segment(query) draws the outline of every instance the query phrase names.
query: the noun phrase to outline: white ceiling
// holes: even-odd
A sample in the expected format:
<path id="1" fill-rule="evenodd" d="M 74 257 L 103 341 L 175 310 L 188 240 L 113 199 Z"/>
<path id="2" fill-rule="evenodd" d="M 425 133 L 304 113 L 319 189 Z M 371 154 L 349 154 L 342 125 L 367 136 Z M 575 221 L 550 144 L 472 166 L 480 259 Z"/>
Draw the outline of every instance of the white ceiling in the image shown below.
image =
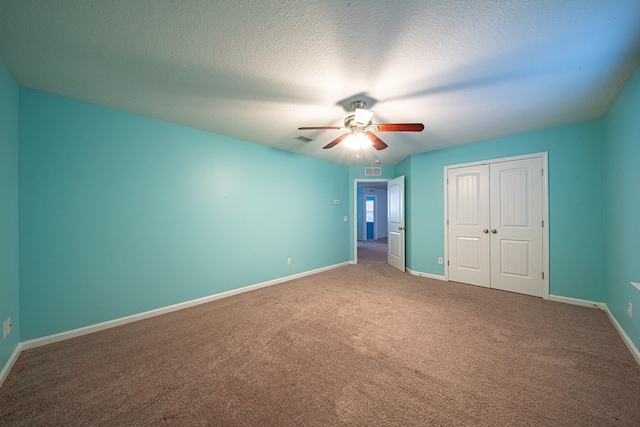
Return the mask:
<path id="1" fill-rule="evenodd" d="M 368 0 L 268 0 L 262 1 L 232 0 L 0 0 L 0 55 L 21 85 L 345 164 L 395 163 L 416 153 L 602 117 L 640 62 L 640 1 L 636 0 Z M 341 126 L 348 113 L 344 106 L 354 99 L 364 99 L 375 112 L 374 123 L 423 122 L 426 128 L 422 133 L 378 133 L 390 147 L 382 152 L 370 148 L 359 158 L 340 145 L 328 151 L 321 148 L 341 134 L 337 131 L 297 131 L 299 126 Z M 309 144 L 293 139 L 301 134 L 314 139 Z"/>

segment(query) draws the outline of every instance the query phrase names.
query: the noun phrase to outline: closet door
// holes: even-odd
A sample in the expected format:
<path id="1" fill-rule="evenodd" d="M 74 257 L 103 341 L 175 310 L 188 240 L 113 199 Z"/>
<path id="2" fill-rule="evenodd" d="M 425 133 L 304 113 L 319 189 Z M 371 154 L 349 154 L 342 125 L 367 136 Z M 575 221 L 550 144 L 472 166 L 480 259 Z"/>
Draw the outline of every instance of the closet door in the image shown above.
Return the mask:
<path id="1" fill-rule="evenodd" d="M 489 165 L 480 165 L 448 170 L 448 212 L 449 280 L 486 287 L 490 287 L 490 260 L 489 207 Z"/>
<path id="2" fill-rule="evenodd" d="M 543 262 L 542 233 L 543 229 L 542 220 L 542 166 L 540 158 L 491 163 L 490 170 L 490 199 L 491 271 L 491 287 L 504 290 L 542 297 L 543 289 L 542 268 Z"/>
<path id="3" fill-rule="evenodd" d="M 541 157 L 520 160 L 498 161 L 492 163 L 448 169 L 447 178 L 449 280 L 536 296 L 543 296 L 543 223 L 543 182 Z"/>

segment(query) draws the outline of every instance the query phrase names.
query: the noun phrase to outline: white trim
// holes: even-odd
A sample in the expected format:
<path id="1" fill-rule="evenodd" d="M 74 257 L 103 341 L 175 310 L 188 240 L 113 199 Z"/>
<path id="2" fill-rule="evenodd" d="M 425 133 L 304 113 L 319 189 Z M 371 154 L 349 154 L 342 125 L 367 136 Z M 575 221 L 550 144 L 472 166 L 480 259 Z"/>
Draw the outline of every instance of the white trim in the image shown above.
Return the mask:
<path id="1" fill-rule="evenodd" d="M 0 373 L 0 388 L 8 376 L 10 372 L 22 351 L 23 349 L 22 343 L 18 343 L 12 354 L 9 359 Z"/>
<path id="2" fill-rule="evenodd" d="M 407 272 L 415 276 L 428 278 L 442 281 L 446 281 L 447 280 L 444 276 L 427 273 L 416 271 L 410 270 L 412 269 L 406 268 Z"/>
<path id="3" fill-rule="evenodd" d="M 443 226 L 444 234 L 444 243 L 443 247 L 444 252 L 443 255 L 444 279 L 448 281 L 449 273 L 449 260 L 448 243 L 449 239 L 448 235 L 449 231 L 448 220 L 448 172 L 449 166 L 445 166 L 443 169 L 444 201 L 444 222 Z"/>
<path id="4" fill-rule="evenodd" d="M 26 350 L 65 340 L 134 322 L 202 304 L 261 288 L 278 284 L 311 275 L 345 266 L 351 263 L 347 261 L 342 263 L 313 270 L 289 276 L 220 293 L 205 297 L 184 302 L 136 314 L 88 326 L 22 342 L 22 350 Z"/>
<path id="5" fill-rule="evenodd" d="M 615 317 L 606 305 L 602 303 L 603 309 L 608 316 L 611 321 L 627 347 L 628 348 L 638 364 L 640 365 L 640 352 L 633 342 L 626 333 Z"/>
<path id="6" fill-rule="evenodd" d="M 471 166 L 475 166 L 492 163 L 508 162 L 512 161 L 529 159 L 534 158 L 542 157 L 547 155 L 547 152 L 536 152 L 538 153 L 533 153 L 515 156 L 499 158 L 482 160 L 471 162 L 465 163 L 446 166 L 444 167 L 449 169 L 458 168 L 462 168 Z"/>
<path id="7" fill-rule="evenodd" d="M 542 199 L 543 208 L 542 217 L 544 222 L 544 226 L 542 232 L 543 257 L 542 257 L 544 277 L 542 281 L 543 290 L 542 295 L 542 299 L 550 299 L 550 288 L 549 247 L 549 224 L 548 162 L 548 152 L 540 152 L 523 155 L 485 160 L 445 166 L 443 168 L 444 202 L 444 274 L 445 280 L 449 280 L 448 251 L 449 229 L 447 225 L 448 213 L 448 192 L 447 181 L 449 169 L 461 168 L 471 166 L 536 158 L 540 158 L 544 175 L 542 181 Z"/>
<path id="8" fill-rule="evenodd" d="M 544 152 L 540 153 L 541 157 L 543 173 L 544 175 L 542 181 L 543 189 L 542 187 L 543 194 L 542 207 L 543 211 L 542 214 L 544 223 L 543 232 L 543 258 L 542 256 L 544 277 L 543 282 L 543 299 L 548 299 L 550 294 L 550 268 L 549 245 L 550 238 L 549 235 L 549 204 L 548 181 L 548 152 Z"/>
<path id="9" fill-rule="evenodd" d="M 562 303 L 566 303 L 581 306 L 595 308 L 604 311 L 607 315 L 609 319 L 636 361 L 640 366 L 640 352 L 633 342 L 626 333 L 606 304 L 592 301 L 559 296 L 554 295 L 550 295 L 549 300 Z"/>
<path id="10" fill-rule="evenodd" d="M 603 309 L 604 303 L 596 302 L 588 300 L 578 299 L 573 298 L 554 295 L 549 295 L 549 300 L 551 301 L 580 306 L 594 308 Z"/>
<path id="11" fill-rule="evenodd" d="M 330 270 L 347 265 L 356 264 L 354 261 L 350 261 L 290 276 L 213 295 L 209 297 L 202 298 L 118 319 L 74 330 L 24 342 L 18 344 L 0 373 L 0 387 L 2 386 L 22 351 L 102 330 L 186 308 L 260 288 L 269 286 L 321 272 Z M 549 300 L 557 302 L 595 308 L 603 310 L 607 315 L 638 364 L 640 364 L 640 352 L 631 340 L 608 308 L 606 304 L 597 302 L 553 295 L 549 295 Z M 410 274 L 417 276 L 446 281 L 446 277 L 425 273 L 417 272 L 407 269 Z"/>

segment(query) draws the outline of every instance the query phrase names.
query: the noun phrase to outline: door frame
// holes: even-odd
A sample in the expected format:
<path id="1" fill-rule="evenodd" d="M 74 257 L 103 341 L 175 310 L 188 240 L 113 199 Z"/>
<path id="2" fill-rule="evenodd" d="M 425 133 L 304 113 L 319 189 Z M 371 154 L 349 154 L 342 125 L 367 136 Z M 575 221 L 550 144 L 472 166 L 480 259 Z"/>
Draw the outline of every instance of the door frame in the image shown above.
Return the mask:
<path id="1" fill-rule="evenodd" d="M 542 231 L 542 248 L 543 252 L 542 257 L 544 278 L 542 280 L 543 289 L 542 294 L 542 299 L 549 299 L 550 290 L 549 287 L 549 225 L 548 192 L 548 152 L 540 152 L 523 155 L 491 159 L 466 163 L 444 166 L 443 171 L 444 199 L 444 253 L 445 257 L 444 268 L 444 280 L 449 282 L 449 250 L 448 243 L 449 239 L 448 214 L 448 196 L 447 185 L 448 171 L 451 169 L 478 165 L 536 158 L 540 158 L 542 166 L 542 216 L 544 224 Z"/>
<path id="2" fill-rule="evenodd" d="M 358 183 L 386 183 L 392 179 L 386 178 L 375 178 L 373 179 L 354 179 L 353 192 L 353 198 L 354 202 L 353 211 L 353 252 L 354 256 L 353 263 L 357 264 L 358 258 L 357 259 L 358 247 L 357 230 L 358 220 L 357 216 L 358 202 L 357 192 L 358 188 Z M 366 225 L 366 217 L 362 219 L 364 219 Z"/>

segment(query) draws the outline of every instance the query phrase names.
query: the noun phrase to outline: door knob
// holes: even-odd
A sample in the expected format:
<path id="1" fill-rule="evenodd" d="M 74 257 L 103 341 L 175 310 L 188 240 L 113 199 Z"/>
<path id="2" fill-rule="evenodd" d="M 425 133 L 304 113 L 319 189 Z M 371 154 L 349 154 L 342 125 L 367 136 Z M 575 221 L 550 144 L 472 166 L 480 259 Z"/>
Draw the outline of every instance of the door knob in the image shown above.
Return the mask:
<path id="1" fill-rule="evenodd" d="M 483 233 L 488 234 L 489 232 L 489 230 L 485 228 L 481 231 L 483 231 Z"/>
<path id="2" fill-rule="evenodd" d="M 398 229 L 399 231 L 406 230 L 406 227 L 399 227 Z"/>
<path id="3" fill-rule="evenodd" d="M 497 230 L 495 229 L 491 229 L 491 233 L 496 234 L 497 234 Z"/>

